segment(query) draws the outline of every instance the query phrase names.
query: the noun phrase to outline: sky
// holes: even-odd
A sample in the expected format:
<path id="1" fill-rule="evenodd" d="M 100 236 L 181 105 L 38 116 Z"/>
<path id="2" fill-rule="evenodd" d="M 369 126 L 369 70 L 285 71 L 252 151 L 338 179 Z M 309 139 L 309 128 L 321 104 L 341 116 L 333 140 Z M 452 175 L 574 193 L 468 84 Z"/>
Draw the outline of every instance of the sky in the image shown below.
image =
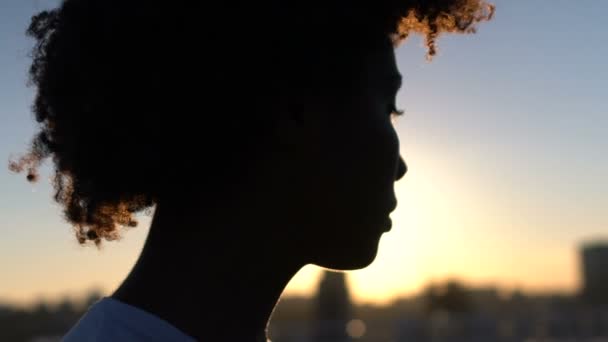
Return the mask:
<path id="1" fill-rule="evenodd" d="M 494 21 L 481 25 L 476 35 L 442 36 L 438 42 L 439 54 L 428 63 L 422 42 L 415 37 L 397 49 L 397 62 L 405 81 L 396 101 L 407 113 L 395 123 L 400 138 L 402 154 L 410 169 L 396 187 L 399 206 L 393 214 L 393 229 L 382 237 L 376 262 L 364 270 L 349 272 L 349 283 L 355 301 L 383 303 L 399 296 L 416 294 L 429 282 L 455 278 L 473 286 L 495 286 L 508 290 L 573 292 L 580 286 L 578 249 L 584 241 L 608 238 L 608 182 L 605 177 L 608 173 L 608 67 L 604 64 L 608 53 L 608 22 L 604 20 L 608 7 L 606 0 L 570 1 L 495 0 L 497 11 Z M 102 250 L 78 246 L 69 225 L 62 220 L 60 208 L 52 200 L 52 190 L 47 180 L 31 185 L 20 176 L 0 168 L 0 301 L 22 303 L 71 295 L 95 288 L 110 292 L 127 274 L 139 254 L 148 229 L 149 218 L 143 217 L 141 225 L 125 233 L 122 241 L 106 244 Z M 56 0 L 11 0 L 0 2 L 0 161 L 25 151 L 35 128 L 30 109 L 34 89 L 26 87 L 29 48 L 33 43 L 23 34 L 32 13 L 56 5 Z M 310 295 L 315 287 L 321 269 L 308 265 L 290 281 L 285 294 Z M 48 164 L 43 171 L 43 176 L 51 175 Z"/>

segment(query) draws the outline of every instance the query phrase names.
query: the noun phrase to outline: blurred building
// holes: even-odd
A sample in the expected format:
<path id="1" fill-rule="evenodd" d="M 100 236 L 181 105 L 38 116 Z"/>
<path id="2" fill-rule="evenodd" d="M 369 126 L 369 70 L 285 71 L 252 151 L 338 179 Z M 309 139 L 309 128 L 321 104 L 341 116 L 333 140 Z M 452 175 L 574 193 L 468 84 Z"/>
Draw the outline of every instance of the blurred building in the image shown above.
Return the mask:
<path id="1" fill-rule="evenodd" d="M 581 248 L 582 274 L 582 298 L 586 303 L 600 306 L 604 306 L 608 305 L 608 291 L 605 290 L 608 283 L 608 242 L 596 242 L 587 244 Z"/>
<path id="2" fill-rule="evenodd" d="M 347 286 L 345 273 L 340 272 L 324 271 L 319 287 L 316 300 L 314 318 L 315 324 L 313 341 L 318 342 L 342 342 L 351 341 L 347 331 L 347 326 L 352 317 L 352 312 L 349 292 Z"/>

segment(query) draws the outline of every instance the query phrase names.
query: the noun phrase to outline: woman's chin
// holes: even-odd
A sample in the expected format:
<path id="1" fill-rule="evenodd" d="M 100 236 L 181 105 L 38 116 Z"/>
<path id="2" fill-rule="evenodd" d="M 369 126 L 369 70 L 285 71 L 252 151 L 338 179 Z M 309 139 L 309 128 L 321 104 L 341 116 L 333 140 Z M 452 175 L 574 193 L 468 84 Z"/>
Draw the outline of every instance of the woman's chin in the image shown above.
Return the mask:
<path id="1" fill-rule="evenodd" d="M 325 268 L 340 270 L 356 270 L 365 268 L 373 263 L 377 255 L 378 247 L 378 241 L 366 241 L 365 245 L 354 246 L 345 250 L 336 249 L 335 252 L 318 259 L 313 263 L 316 265 Z"/>

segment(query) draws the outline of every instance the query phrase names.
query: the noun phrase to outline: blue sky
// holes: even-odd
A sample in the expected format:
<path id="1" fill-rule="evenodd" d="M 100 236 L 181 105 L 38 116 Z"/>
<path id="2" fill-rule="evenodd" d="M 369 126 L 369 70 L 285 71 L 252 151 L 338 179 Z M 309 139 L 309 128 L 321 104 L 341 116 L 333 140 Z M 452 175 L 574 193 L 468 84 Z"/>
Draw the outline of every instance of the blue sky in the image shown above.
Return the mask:
<path id="1" fill-rule="evenodd" d="M 413 38 L 397 50 L 398 64 L 405 81 L 397 102 L 408 113 L 396 123 L 409 173 L 397 187 L 400 206 L 394 215 L 395 229 L 383 238 L 377 262 L 368 269 L 350 274 L 355 295 L 362 300 L 380 300 L 418 290 L 427 281 L 455 275 L 477 284 L 488 283 L 534 290 L 553 289 L 575 291 L 578 276 L 576 248 L 585 239 L 607 236 L 608 172 L 608 67 L 604 64 L 608 53 L 608 24 L 605 20 L 608 2 L 601 0 L 578 2 L 559 0 L 552 1 L 496 0 L 497 14 L 493 22 L 481 25 L 477 35 L 440 37 L 438 55 L 430 64 L 424 59 L 425 51 L 419 38 Z M 145 237 L 145 225 L 128 232 L 122 242 L 108 245 L 103 252 L 77 246 L 56 205 L 52 203 L 48 181 L 32 185 L 5 170 L 0 172 L 0 225 L 4 238 L 0 240 L 0 272 L 9 279 L 0 286 L 0 299 L 24 300 L 40 295 L 52 296 L 100 284 L 109 289 L 128 271 Z M 0 160 L 25 150 L 35 128 L 29 108 L 33 91 L 25 86 L 30 42 L 23 34 L 31 14 L 57 1 L 12 0 L 0 2 Z M 317 273 L 309 267 L 295 278 L 287 292 L 309 292 Z M 395 272 L 396 265 L 405 265 L 403 272 Z"/>

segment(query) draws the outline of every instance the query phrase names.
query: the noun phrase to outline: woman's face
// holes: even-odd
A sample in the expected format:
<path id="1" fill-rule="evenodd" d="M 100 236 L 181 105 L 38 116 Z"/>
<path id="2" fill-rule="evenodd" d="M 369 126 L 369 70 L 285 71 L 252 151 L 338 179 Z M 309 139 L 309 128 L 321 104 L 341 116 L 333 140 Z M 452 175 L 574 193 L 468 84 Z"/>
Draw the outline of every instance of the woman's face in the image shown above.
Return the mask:
<path id="1" fill-rule="evenodd" d="M 345 95 L 337 96 L 336 104 L 324 115 L 319 116 L 320 126 L 317 139 L 311 145 L 305 178 L 309 179 L 301 207 L 310 211 L 300 213 L 311 221 L 304 234 L 307 242 L 299 244 L 310 254 L 313 263 L 323 267 L 338 269 L 356 269 L 366 267 L 375 259 L 380 236 L 392 228 L 389 216 L 397 204 L 393 184 L 405 174 L 406 166 L 399 154 L 399 141 L 391 119 L 391 114 L 401 78 L 396 65 L 394 50 L 388 43 L 385 49 L 378 49 L 361 58 L 361 62 L 356 64 L 354 84 L 348 84 Z"/>

